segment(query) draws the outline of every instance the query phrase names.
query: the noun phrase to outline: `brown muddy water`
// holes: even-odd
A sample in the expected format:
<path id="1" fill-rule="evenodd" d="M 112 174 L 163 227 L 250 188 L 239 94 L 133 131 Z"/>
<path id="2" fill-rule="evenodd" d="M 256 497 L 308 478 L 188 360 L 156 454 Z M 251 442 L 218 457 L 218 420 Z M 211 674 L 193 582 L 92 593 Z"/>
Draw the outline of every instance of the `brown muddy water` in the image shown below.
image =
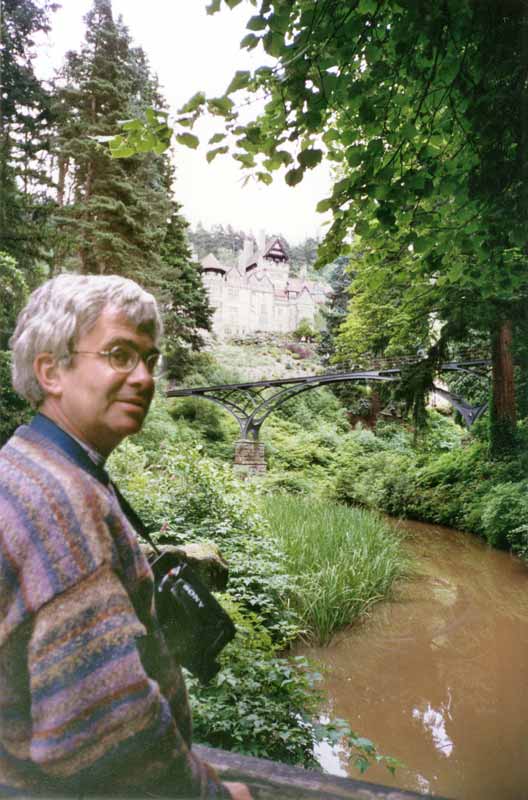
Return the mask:
<path id="1" fill-rule="evenodd" d="M 328 698 L 327 713 L 346 719 L 355 731 L 373 740 L 381 752 L 396 757 L 406 765 L 392 777 L 385 767 L 373 766 L 363 775 L 364 780 L 462 800 L 523 800 L 528 797 L 528 567 L 511 555 L 489 549 L 478 538 L 437 526 L 405 521 L 409 548 L 416 559 L 418 576 L 398 587 L 394 601 L 379 604 L 364 623 L 341 635 L 329 647 L 302 649 L 323 668 L 325 693 Z M 323 748 L 318 756 L 327 771 L 358 778 L 357 770 L 349 768 L 345 752 Z"/>

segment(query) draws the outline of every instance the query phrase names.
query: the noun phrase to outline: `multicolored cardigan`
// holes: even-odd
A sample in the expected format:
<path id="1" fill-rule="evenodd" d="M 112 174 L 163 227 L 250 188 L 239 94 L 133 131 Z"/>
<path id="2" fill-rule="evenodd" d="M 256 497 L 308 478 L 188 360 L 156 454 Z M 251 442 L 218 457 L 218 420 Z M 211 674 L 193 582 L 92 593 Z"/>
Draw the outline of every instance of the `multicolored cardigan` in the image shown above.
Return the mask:
<path id="1" fill-rule="evenodd" d="M 168 652 L 154 613 L 152 574 L 132 528 L 112 491 L 84 469 L 36 426 L 22 426 L 0 451 L 0 796 L 140 796 L 229 797 L 213 771 L 190 752 L 191 726 L 187 697 L 181 672 Z"/>

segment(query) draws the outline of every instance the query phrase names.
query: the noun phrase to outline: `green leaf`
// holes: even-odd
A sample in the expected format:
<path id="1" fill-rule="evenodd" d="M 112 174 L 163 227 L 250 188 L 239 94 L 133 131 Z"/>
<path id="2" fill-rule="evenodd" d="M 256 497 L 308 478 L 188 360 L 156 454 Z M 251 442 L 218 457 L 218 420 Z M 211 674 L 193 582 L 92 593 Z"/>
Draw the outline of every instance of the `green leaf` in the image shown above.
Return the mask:
<path id="1" fill-rule="evenodd" d="M 254 49 L 258 45 L 260 38 L 251 33 L 243 38 L 240 43 L 240 48 L 250 50 Z"/>
<path id="2" fill-rule="evenodd" d="M 125 120 L 119 120 L 118 124 L 123 130 L 128 131 L 140 130 L 144 127 L 144 123 L 138 117 L 133 119 Z"/>
<path id="3" fill-rule="evenodd" d="M 170 140 L 169 142 L 158 140 L 155 144 L 153 148 L 154 153 L 158 155 L 159 155 L 166 151 L 170 146 Z"/>
<path id="4" fill-rule="evenodd" d="M 126 158 L 132 156 L 136 154 L 136 149 L 133 147 L 126 146 L 122 146 L 117 148 L 111 149 L 110 153 L 112 158 Z"/>
<path id="5" fill-rule="evenodd" d="M 151 126 L 155 126 L 159 124 L 166 124 L 168 117 L 168 113 L 162 110 L 158 110 L 151 107 L 148 107 L 145 112 L 146 119 Z"/>
<path id="6" fill-rule="evenodd" d="M 224 146 L 213 149 L 207 152 L 206 157 L 208 163 L 210 163 L 215 159 L 217 155 L 224 154 L 228 152 L 228 146 Z"/>
<path id="7" fill-rule="evenodd" d="M 360 773 L 361 774 L 365 773 L 369 766 L 369 760 L 364 756 L 357 756 L 354 760 L 354 764 Z"/>
<path id="8" fill-rule="evenodd" d="M 371 740 L 365 737 L 354 737 L 354 745 L 361 748 L 371 752 L 375 751 L 375 746 Z"/>
<path id="9" fill-rule="evenodd" d="M 251 31 L 260 31 L 265 29 L 268 25 L 268 21 L 262 15 L 257 15 L 250 18 L 246 25 L 246 28 Z"/>
<path id="10" fill-rule="evenodd" d="M 296 169 L 292 169 L 287 172 L 285 176 L 285 180 L 288 185 L 293 187 L 294 186 L 301 182 L 304 174 L 304 168 L 297 168 Z"/>
<path id="11" fill-rule="evenodd" d="M 239 90 L 247 87 L 249 83 L 251 78 L 251 73 L 247 70 L 240 70 L 235 72 L 235 74 L 228 87 L 226 90 L 226 95 Z"/>
<path id="12" fill-rule="evenodd" d="M 357 6 L 357 12 L 362 15 L 373 14 L 375 13 L 378 5 L 377 0 L 360 0 Z"/>
<path id="13" fill-rule="evenodd" d="M 192 128 L 193 127 L 196 120 L 192 116 L 190 117 L 178 117 L 175 121 L 179 126 L 184 127 Z"/>
<path id="14" fill-rule="evenodd" d="M 322 213 L 327 211 L 331 209 L 333 204 L 333 202 L 331 198 L 327 198 L 318 202 L 316 207 L 316 211 Z"/>
<path id="15" fill-rule="evenodd" d="M 346 151 L 346 157 L 348 164 L 352 167 L 357 166 L 364 160 L 365 154 L 364 150 L 362 147 L 355 145 L 356 146 L 349 147 Z"/>
<path id="16" fill-rule="evenodd" d="M 209 139 L 208 143 L 211 144 L 216 144 L 224 140 L 226 135 L 225 133 L 216 133 Z"/>
<path id="17" fill-rule="evenodd" d="M 206 11 L 208 15 L 212 15 L 216 13 L 220 10 L 221 4 L 221 0 L 212 0 L 212 1 L 209 6 L 206 7 Z"/>
<path id="18" fill-rule="evenodd" d="M 273 180 L 272 176 L 268 173 L 259 172 L 258 174 L 257 172 L 257 177 L 259 181 L 267 185 L 268 185 L 272 184 Z"/>
<path id="19" fill-rule="evenodd" d="M 234 105 L 232 101 L 228 97 L 222 96 L 224 97 L 219 97 L 210 99 L 207 103 L 208 109 L 211 113 L 216 115 L 225 117 L 229 115 Z"/>
<path id="20" fill-rule="evenodd" d="M 416 127 L 412 123 L 408 122 L 402 127 L 401 132 L 401 136 L 406 139 L 411 140 L 415 138 L 419 133 Z"/>
<path id="21" fill-rule="evenodd" d="M 361 219 L 355 226 L 355 231 L 359 236 L 363 237 L 367 237 L 370 233 L 370 227 L 367 221 Z"/>
<path id="22" fill-rule="evenodd" d="M 431 239 L 427 237 L 423 236 L 417 239 L 416 239 L 413 246 L 416 254 L 422 254 L 428 252 L 431 248 L 433 243 Z"/>
<path id="23" fill-rule="evenodd" d="M 193 112 L 199 109 L 206 101 L 206 95 L 202 92 L 196 92 L 179 110 L 178 114 L 185 114 Z"/>
<path id="24" fill-rule="evenodd" d="M 249 168 L 255 166 L 255 161 L 253 155 L 241 153 L 238 153 L 233 156 L 233 158 L 241 163 L 244 167 Z"/>
<path id="25" fill-rule="evenodd" d="M 111 149 L 118 148 L 125 145 L 126 141 L 125 137 L 121 135 L 116 135 L 118 136 L 113 137 L 109 143 Z"/>
<path id="26" fill-rule="evenodd" d="M 194 149 L 198 147 L 199 143 L 199 139 L 195 135 L 188 133 L 182 133 L 176 135 L 176 140 L 181 144 L 187 147 Z"/>
<path id="27" fill-rule="evenodd" d="M 390 186 L 384 183 L 380 183 L 376 184 L 372 184 L 369 191 L 369 194 L 379 200 L 383 200 L 386 199 L 390 191 Z"/>
<path id="28" fill-rule="evenodd" d="M 298 157 L 299 162 L 302 167 L 311 169 L 321 162 L 323 153 L 320 149 L 306 149 L 308 150 L 301 151 Z"/>
<path id="29" fill-rule="evenodd" d="M 263 38 L 262 40 L 265 51 L 270 55 L 278 59 L 285 52 L 286 48 L 283 35 L 279 33 L 269 30 Z"/>
<path id="30" fill-rule="evenodd" d="M 333 128 L 331 128 L 324 133 L 322 138 L 324 143 L 328 145 L 335 141 L 339 140 L 340 136 L 338 131 Z"/>

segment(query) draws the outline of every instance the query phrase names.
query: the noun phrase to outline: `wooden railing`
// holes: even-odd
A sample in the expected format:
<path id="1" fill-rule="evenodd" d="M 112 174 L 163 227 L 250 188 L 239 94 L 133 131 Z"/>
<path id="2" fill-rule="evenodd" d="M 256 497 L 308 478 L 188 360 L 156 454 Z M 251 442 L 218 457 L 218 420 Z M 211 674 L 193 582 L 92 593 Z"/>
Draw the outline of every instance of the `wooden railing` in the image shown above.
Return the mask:
<path id="1" fill-rule="evenodd" d="M 242 756 L 237 753 L 196 745 L 192 748 L 199 756 L 215 768 L 223 780 L 244 782 L 249 786 L 254 800 L 353 800 L 409 800 L 428 796 L 416 793 L 342 777 L 335 776 L 254 757 Z M 435 795 L 435 800 L 443 800 L 439 796 Z"/>

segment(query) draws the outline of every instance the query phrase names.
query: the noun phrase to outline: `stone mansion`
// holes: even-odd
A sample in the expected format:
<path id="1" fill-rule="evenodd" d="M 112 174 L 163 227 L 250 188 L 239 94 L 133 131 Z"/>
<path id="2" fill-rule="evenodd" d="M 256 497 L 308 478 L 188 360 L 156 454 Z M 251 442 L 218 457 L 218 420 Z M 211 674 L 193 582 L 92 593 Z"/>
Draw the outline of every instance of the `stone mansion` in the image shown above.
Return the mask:
<path id="1" fill-rule="evenodd" d="M 306 279 L 306 271 L 298 277 L 290 277 L 289 261 L 285 247 L 280 238 L 266 239 L 261 233 L 258 242 L 246 238 L 236 266 L 225 266 L 211 253 L 201 261 L 203 282 L 208 294 L 210 303 L 214 311 L 212 326 L 213 332 L 219 335 L 232 335 L 256 332 L 292 332 L 303 318 L 313 324 L 318 310 L 328 301 L 331 290 L 327 284 Z"/>

